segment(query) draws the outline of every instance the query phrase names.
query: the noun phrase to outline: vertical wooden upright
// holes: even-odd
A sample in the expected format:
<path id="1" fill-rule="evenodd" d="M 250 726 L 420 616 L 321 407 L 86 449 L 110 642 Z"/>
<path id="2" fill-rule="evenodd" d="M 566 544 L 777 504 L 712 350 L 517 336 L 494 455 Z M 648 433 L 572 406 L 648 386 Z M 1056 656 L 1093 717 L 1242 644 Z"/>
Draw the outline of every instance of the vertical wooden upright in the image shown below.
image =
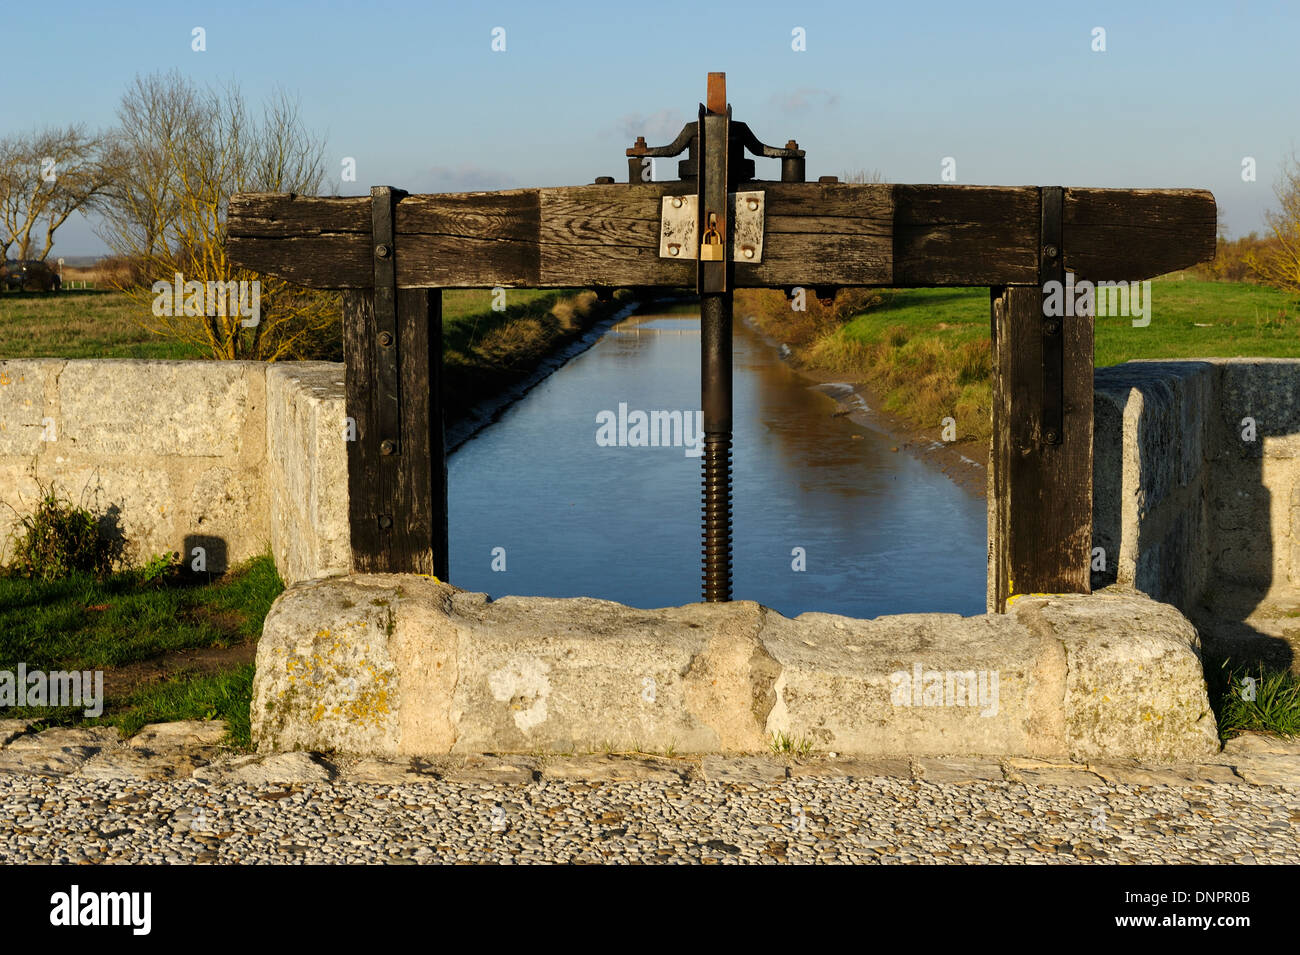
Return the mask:
<path id="1" fill-rule="evenodd" d="M 1062 281 L 1069 258 L 1068 238 L 1062 224 L 1063 189 L 1041 189 L 1039 285 L 1003 285 L 991 289 L 993 360 L 993 438 L 989 499 L 988 610 L 1005 613 L 1009 596 L 1032 593 L 1089 593 L 1092 532 L 1093 324 L 1092 315 L 1046 316 L 1043 305 L 1045 282 Z"/>
<path id="2" fill-rule="evenodd" d="M 442 391 L 442 347 L 441 290 L 434 288 L 398 289 L 396 279 L 397 248 L 394 224 L 396 205 L 403 194 L 386 186 L 372 188 L 372 220 L 373 288 L 345 291 L 343 306 L 346 402 L 347 414 L 356 422 L 356 439 L 348 444 L 349 512 L 353 571 L 358 572 L 429 573 L 445 581 L 448 572 L 447 493 Z"/>

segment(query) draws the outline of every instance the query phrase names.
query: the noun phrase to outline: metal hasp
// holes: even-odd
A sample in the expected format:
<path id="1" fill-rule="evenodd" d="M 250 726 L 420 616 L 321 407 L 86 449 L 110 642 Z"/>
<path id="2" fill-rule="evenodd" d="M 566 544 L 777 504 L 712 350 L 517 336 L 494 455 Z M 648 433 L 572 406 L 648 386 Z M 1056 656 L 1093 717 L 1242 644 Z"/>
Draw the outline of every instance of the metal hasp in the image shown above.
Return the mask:
<path id="1" fill-rule="evenodd" d="M 1061 444 L 1064 431 L 1064 315 L 1048 315 L 1044 307 L 1042 327 L 1043 394 L 1041 432 L 1042 440 L 1047 445 Z M 1041 192 L 1041 211 L 1039 283 L 1046 301 L 1047 283 L 1055 281 L 1062 290 L 1064 281 L 1063 222 L 1064 187 L 1042 187 Z"/>

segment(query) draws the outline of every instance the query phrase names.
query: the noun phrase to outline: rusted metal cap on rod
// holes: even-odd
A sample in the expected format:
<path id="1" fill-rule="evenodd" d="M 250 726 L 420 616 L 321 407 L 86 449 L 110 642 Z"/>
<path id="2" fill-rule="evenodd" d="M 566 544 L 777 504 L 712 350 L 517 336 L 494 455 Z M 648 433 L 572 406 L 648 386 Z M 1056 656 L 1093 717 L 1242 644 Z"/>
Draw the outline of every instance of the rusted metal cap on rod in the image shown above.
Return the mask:
<path id="1" fill-rule="evenodd" d="M 726 72 L 709 72 L 707 83 L 706 108 L 710 113 L 719 114 L 725 114 L 727 108 L 726 85 Z"/>

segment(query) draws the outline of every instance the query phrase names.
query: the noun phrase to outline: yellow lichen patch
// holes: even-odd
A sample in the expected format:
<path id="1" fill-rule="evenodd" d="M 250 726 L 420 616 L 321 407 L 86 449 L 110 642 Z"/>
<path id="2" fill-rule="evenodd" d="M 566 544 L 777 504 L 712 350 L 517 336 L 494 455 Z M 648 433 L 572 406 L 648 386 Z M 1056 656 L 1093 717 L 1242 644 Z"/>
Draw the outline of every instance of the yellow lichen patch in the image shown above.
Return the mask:
<path id="1" fill-rule="evenodd" d="M 1052 593 L 1037 592 L 1025 594 L 1012 594 L 1008 596 L 1007 603 L 1008 609 L 1018 600 L 1025 597 L 1038 598 L 1065 597 L 1078 596 L 1080 594 Z"/>
<path id="2" fill-rule="evenodd" d="M 389 715 L 388 694 L 387 688 L 363 691 L 358 698 L 334 707 L 334 713 L 354 723 L 379 723 L 382 717 Z"/>

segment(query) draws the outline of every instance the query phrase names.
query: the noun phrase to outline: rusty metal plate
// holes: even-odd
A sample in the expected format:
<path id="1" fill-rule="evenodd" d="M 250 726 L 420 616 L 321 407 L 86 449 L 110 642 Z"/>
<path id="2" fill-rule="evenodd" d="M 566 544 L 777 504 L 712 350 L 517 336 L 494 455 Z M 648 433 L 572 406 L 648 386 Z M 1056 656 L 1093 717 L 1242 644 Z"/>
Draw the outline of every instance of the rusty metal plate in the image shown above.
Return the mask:
<path id="1" fill-rule="evenodd" d="M 698 254 L 698 198 L 695 194 L 662 198 L 662 206 L 659 257 L 696 260 Z"/>
<path id="2" fill-rule="evenodd" d="M 734 192 L 732 221 L 733 235 L 733 261 L 741 263 L 757 263 L 762 261 L 765 205 L 763 192 L 759 191 Z"/>

